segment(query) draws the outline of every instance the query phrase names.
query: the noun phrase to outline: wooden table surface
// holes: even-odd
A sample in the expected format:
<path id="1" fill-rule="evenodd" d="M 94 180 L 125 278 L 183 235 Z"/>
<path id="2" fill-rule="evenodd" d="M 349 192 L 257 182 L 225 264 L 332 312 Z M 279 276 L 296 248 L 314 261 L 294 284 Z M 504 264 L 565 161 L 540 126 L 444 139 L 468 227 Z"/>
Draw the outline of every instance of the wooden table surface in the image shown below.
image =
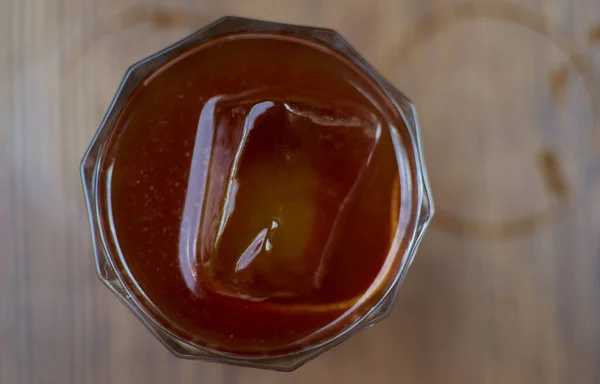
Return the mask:
<path id="1" fill-rule="evenodd" d="M 184 0 L 145 2 L 133 0 L 0 0 L 0 329 L 0 383 L 332 383 L 600 383 L 600 128 L 596 114 L 600 114 L 600 2 L 596 0 L 518 0 L 518 6 L 504 1 L 391 0 L 301 1 Z M 128 66 L 224 14 L 331 27 L 342 33 L 372 64 L 415 101 L 419 112 L 425 152 L 438 214 L 427 234 L 390 317 L 293 373 L 287 374 L 179 360 L 172 356 L 96 278 L 78 170 L 79 162 Z"/>

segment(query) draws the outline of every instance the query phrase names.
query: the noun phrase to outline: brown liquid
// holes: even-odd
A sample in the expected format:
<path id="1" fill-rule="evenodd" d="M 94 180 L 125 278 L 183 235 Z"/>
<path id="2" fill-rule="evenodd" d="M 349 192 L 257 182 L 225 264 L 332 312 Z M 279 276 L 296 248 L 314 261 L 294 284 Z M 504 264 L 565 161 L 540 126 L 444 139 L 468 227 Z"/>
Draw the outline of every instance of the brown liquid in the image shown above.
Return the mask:
<path id="1" fill-rule="evenodd" d="M 143 293 L 138 299 L 169 330 L 200 345 L 240 354 L 272 354 L 296 350 L 335 334 L 369 309 L 362 307 L 349 311 L 370 287 L 375 287 L 382 278 L 385 263 L 396 256 L 390 250 L 398 226 L 400 177 L 390 126 L 406 129 L 379 89 L 348 61 L 319 45 L 295 38 L 271 35 L 243 34 L 223 37 L 198 46 L 169 63 L 147 79 L 133 95 L 118 122 L 105 153 L 101 178 L 104 222 L 112 226 L 122 258 L 116 267 L 129 273 L 128 287 L 134 292 L 136 284 Z M 373 297 L 381 297 L 382 288 Z"/>

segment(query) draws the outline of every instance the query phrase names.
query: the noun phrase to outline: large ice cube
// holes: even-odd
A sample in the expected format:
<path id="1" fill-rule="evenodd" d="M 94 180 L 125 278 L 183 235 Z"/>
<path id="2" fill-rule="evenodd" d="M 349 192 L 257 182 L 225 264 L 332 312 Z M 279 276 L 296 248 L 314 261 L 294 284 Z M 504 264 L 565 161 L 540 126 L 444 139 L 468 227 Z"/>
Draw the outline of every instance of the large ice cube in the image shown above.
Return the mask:
<path id="1" fill-rule="evenodd" d="M 319 289 L 345 217 L 353 208 L 356 192 L 369 168 L 370 161 L 382 129 L 377 118 L 359 106 L 342 102 L 325 105 L 308 98 L 292 100 L 276 97 L 264 97 L 242 102 L 216 97 L 206 103 L 201 114 L 192 161 L 180 240 L 181 269 L 190 286 L 207 288 L 222 294 L 254 300 L 276 297 L 298 297 L 313 293 Z"/>

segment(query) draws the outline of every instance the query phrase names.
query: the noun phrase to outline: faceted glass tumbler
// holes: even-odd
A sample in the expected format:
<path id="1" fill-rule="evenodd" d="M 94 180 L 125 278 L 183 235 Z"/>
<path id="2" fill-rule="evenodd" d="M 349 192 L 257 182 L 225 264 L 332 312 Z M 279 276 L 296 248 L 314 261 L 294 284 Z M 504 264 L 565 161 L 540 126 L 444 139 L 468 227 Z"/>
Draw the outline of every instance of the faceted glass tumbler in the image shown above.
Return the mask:
<path id="1" fill-rule="evenodd" d="M 106 114 L 81 163 L 81 173 L 93 240 L 97 272 L 100 279 L 174 355 L 183 358 L 204 360 L 258 368 L 286 371 L 294 370 L 344 340 L 355 332 L 369 327 L 389 315 L 401 284 L 413 260 L 416 251 L 426 229 L 432 218 L 434 209 L 422 156 L 418 124 L 414 106 L 408 98 L 380 75 L 336 32 L 326 29 L 282 24 L 235 17 L 224 17 L 179 42 L 131 66 L 127 72 Z M 384 292 L 376 302 L 367 302 L 369 306 L 360 317 L 333 336 L 295 352 L 278 355 L 245 356 L 223 352 L 189 342 L 171 332 L 138 301 L 139 292 L 132 292 L 125 283 L 123 274 L 117 270 L 110 245 L 110 233 L 103 228 L 99 203 L 99 177 L 101 160 L 110 135 L 116 124 L 118 118 L 136 89 L 149 76 L 166 63 L 194 46 L 218 36 L 243 32 L 277 34 L 299 37 L 324 45 L 348 59 L 371 78 L 382 90 L 404 120 L 405 128 L 395 134 L 403 139 L 406 161 L 398 163 L 400 168 L 405 168 L 400 174 L 405 176 L 400 180 L 405 189 L 402 199 L 399 225 L 402 229 L 395 241 L 399 246 L 395 262 L 387 266 L 393 271 L 385 282 Z"/>

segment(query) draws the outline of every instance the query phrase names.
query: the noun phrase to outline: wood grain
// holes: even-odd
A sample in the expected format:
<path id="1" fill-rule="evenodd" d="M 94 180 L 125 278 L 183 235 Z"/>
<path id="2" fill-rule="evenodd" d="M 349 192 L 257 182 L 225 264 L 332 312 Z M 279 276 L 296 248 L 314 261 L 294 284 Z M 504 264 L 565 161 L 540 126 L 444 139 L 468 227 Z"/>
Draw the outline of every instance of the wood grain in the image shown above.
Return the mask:
<path id="1" fill-rule="evenodd" d="M 313 383 L 599 383 L 600 379 L 600 165 L 597 121 L 600 66 L 597 41 L 600 9 L 598 0 L 528 0 L 515 3 L 396 0 L 363 1 L 185 0 L 152 3 L 129 0 L 0 0 L 0 281 L 0 383 Z M 420 115 L 425 154 L 437 207 L 452 221 L 434 220 L 399 296 L 394 312 L 386 321 L 358 335 L 295 372 L 285 374 L 180 360 L 171 356 L 95 277 L 90 238 L 78 170 L 79 162 L 128 66 L 218 17 L 227 14 L 330 27 L 339 31 L 376 67 L 415 101 Z M 503 224 L 534 217 L 550 210 L 546 221 L 507 234 L 493 230 Z M 498 4 L 512 8 L 519 22 L 499 17 Z M 491 228 L 495 236 L 481 236 Z"/>

